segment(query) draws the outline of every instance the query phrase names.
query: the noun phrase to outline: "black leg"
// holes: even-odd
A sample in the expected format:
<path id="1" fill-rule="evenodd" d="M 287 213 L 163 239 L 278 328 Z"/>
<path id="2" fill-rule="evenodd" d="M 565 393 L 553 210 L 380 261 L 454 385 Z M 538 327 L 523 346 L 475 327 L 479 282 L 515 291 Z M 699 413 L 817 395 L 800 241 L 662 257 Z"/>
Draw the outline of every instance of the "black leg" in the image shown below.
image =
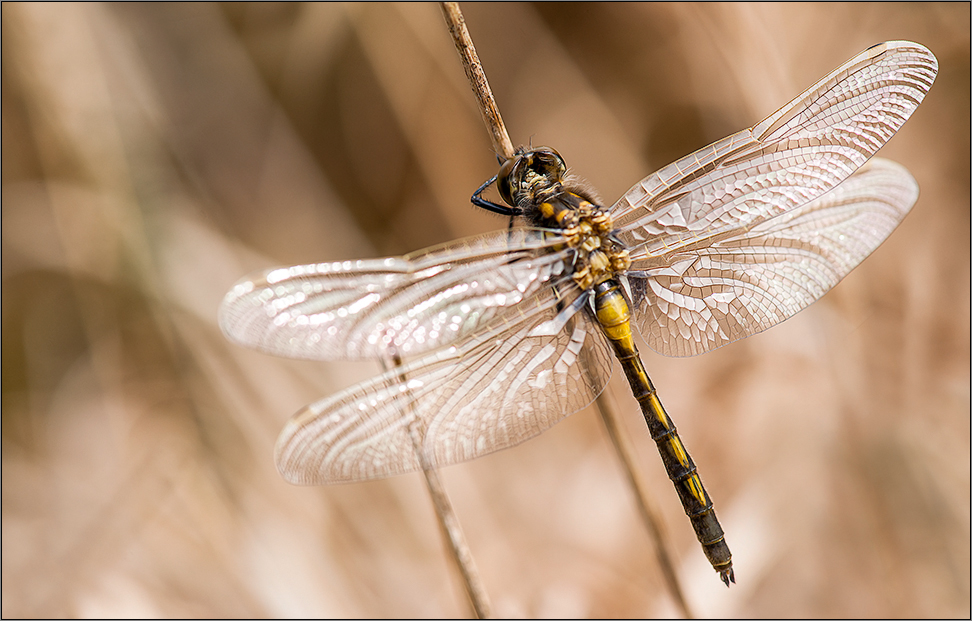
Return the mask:
<path id="1" fill-rule="evenodd" d="M 471 198 L 472 204 L 476 206 L 498 214 L 513 217 L 522 215 L 522 210 L 518 208 L 501 205 L 492 202 L 481 197 L 481 195 L 491 184 L 495 183 L 497 177 L 493 176 L 476 190 Z"/>

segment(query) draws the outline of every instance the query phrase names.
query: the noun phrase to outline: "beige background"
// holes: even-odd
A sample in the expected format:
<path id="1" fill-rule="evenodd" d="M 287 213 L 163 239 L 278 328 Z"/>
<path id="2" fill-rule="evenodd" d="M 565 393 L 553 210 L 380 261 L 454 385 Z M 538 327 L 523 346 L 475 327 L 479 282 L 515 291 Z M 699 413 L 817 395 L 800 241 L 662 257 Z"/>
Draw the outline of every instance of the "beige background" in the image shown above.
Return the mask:
<path id="1" fill-rule="evenodd" d="M 468 614 L 418 475 L 332 488 L 295 488 L 273 470 L 272 445 L 286 418 L 303 405 L 375 373 L 376 365 L 284 361 L 229 345 L 214 324 L 219 299 L 239 276 L 268 266 L 396 254 L 506 225 L 503 219 L 473 210 L 467 197 L 495 171 L 495 159 L 436 6 L 432 5 L 4 5 L 2 11 L 3 616 L 460 616 Z M 734 554 L 738 585 L 727 591 L 707 566 L 624 385 L 617 376 L 610 386 L 669 532 L 690 601 L 698 614 L 721 616 L 937 617 L 970 615 L 969 4 L 827 5 L 469 5 L 465 15 L 515 142 L 551 145 L 610 202 L 655 168 L 760 120 L 863 48 L 888 39 L 918 40 L 937 54 L 942 70 L 926 101 L 881 154 L 907 165 L 921 186 L 920 202 L 888 242 L 818 304 L 773 330 L 701 357 L 671 360 L 646 351 L 645 361 L 713 496 Z M 675 612 L 598 416 L 586 410 L 520 447 L 442 471 L 497 614 L 511 616 L 667 616 Z"/>

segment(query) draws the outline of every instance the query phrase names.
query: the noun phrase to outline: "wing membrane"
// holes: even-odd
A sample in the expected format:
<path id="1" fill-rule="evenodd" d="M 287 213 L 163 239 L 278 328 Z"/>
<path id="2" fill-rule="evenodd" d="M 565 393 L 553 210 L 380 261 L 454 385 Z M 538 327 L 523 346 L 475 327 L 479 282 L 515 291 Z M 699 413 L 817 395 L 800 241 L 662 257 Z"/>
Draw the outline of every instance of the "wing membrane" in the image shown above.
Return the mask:
<path id="1" fill-rule="evenodd" d="M 837 186 L 878 150 L 899 129 L 923 99 L 937 74 L 937 60 L 927 49 L 915 43 L 894 41 L 869 48 L 831 73 L 774 114 L 752 127 L 704 148 L 654 173 L 633 187 L 611 208 L 618 235 L 629 246 L 635 269 L 654 264 L 654 259 L 682 246 L 696 246 L 700 239 L 716 239 L 727 231 L 754 224 L 807 203 Z"/>
<path id="2" fill-rule="evenodd" d="M 535 304 L 525 306 L 516 321 L 500 320 L 466 341 L 418 359 L 301 410 L 292 418 L 277 441 L 276 465 L 285 479 L 298 484 L 322 484 L 366 480 L 465 461 L 522 442 L 593 402 L 611 376 L 612 360 L 608 346 L 583 307 L 586 296 L 574 287 L 571 296 L 562 296 L 553 288 L 546 288 Z"/>
<path id="3" fill-rule="evenodd" d="M 695 246 L 686 245 L 662 256 L 662 266 L 628 274 L 636 311 L 635 318 L 649 346 L 664 355 L 687 356 L 702 353 L 769 328 L 805 308 L 829 290 L 879 246 L 910 210 L 918 195 L 918 184 L 903 166 L 881 158 L 874 158 L 831 192 L 803 206 L 748 227 L 728 231 Z"/>
<path id="4" fill-rule="evenodd" d="M 563 259 L 571 251 L 552 248 L 564 242 L 558 233 L 539 229 L 516 229 L 460 240 L 439 247 L 396 258 L 316 264 L 276 269 L 240 281 L 229 291 L 220 308 L 220 324 L 224 334 L 237 343 L 281 356 L 315 359 L 347 359 L 380 358 L 392 352 L 407 356 L 430 351 L 473 334 L 478 328 L 515 309 L 516 305 L 537 294 L 542 288 L 563 278 L 568 268 Z"/>

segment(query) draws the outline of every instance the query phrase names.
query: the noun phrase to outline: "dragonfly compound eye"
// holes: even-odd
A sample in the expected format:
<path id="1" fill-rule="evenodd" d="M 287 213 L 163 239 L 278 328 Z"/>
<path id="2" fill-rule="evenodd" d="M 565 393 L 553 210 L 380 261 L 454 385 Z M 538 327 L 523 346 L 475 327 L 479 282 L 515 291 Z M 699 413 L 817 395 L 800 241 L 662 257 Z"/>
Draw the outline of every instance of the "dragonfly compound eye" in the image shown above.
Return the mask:
<path id="1" fill-rule="evenodd" d="M 548 147 L 541 147 L 536 149 L 520 153 L 503 163 L 497 176 L 497 190 L 508 205 L 516 207 L 519 201 L 524 195 L 529 196 L 538 190 L 549 188 L 562 181 L 567 172 L 566 164 L 557 151 Z"/>
<path id="2" fill-rule="evenodd" d="M 532 171 L 537 175 L 544 178 L 550 183 L 556 183 L 562 181 L 566 174 L 567 168 L 563 159 L 557 151 L 552 148 L 546 147 L 541 147 L 530 153 L 529 166 Z"/>
<path id="3" fill-rule="evenodd" d="M 505 161 L 501 166 L 497 175 L 496 188 L 500 195 L 506 203 L 512 207 L 516 207 L 516 203 L 513 196 L 513 186 L 518 182 L 512 179 L 522 160 L 522 155 L 518 155 Z"/>

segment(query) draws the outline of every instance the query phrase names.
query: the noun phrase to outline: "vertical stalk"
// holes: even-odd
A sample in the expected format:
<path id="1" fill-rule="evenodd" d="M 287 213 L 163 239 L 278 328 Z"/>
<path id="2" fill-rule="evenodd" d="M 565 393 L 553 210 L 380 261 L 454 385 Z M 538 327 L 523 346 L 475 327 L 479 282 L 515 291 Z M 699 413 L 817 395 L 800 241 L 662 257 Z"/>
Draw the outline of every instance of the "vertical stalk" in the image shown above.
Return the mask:
<path id="1" fill-rule="evenodd" d="M 405 412 L 410 421 L 408 428 L 413 447 L 420 464 L 439 524 L 445 538 L 446 546 L 459 572 L 469 603 L 476 618 L 483 619 L 490 617 L 490 605 L 488 596 L 450 499 L 439 477 L 436 468 L 429 462 L 425 448 L 425 440 L 426 432 L 423 419 L 412 412 Z M 391 366 L 399 370 L 401 382 L 405 383 L 408 379 L 402 371 L 402 359 L 395 351 L 389 354 Z"/>
<path id="2" fill-rule="evenodd" d="M 640 514 L 653 542 L 657 557 L 668 589 L 677 606 L 686 618 L 693 617 L 676 574 L 662 525 L 652 508 L 646 486 L 635 467 L 630 449 L 620 432 L 616 414 L 603 393 L 597 398 L 596 405 L 624 469 L 636 499 Z M 471 88 L 475 96 L 496 153 L 505 159 L 511 158 L 514 154 L 513 146 L 487 80 L 485 73 L 465 24 L 461 10 L 456 2 L 441 2 L 440 6 L 452 37 Z"/>

